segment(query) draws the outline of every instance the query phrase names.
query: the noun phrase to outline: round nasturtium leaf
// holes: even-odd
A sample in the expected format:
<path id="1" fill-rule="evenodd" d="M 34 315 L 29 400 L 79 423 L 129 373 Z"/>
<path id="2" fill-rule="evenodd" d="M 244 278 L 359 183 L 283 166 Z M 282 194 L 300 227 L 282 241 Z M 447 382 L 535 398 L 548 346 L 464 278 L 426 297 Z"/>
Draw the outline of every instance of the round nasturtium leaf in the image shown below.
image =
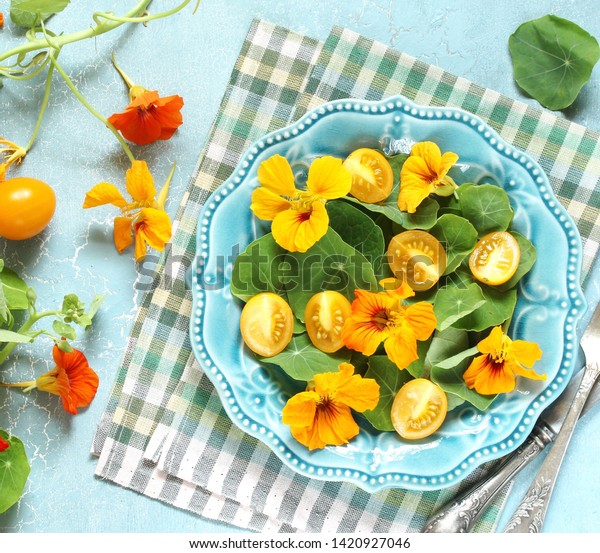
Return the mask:
<path id="1" fill-rule="evenodd" d="M 5 431 L 0 430 L 0 436 L 9 443 L 9 447 L 0 453 L 0 513 L 4 512 L 17 502 L 21 496 L 30 471 L 30 466 L 28 461 L 23 443 L 17 438 L 13 436 L 9 437 Z"/>
<path id="2" fill-rule="evenodd" d="M 521 24 L 509 39 L 509 49 L 512 59 L 515 80 L 520 87 L 543 106 L 552 110 L 560 110 L 572 105 L 581 89 L 589 79 L 593 68 L 600 57 L 600 47 L 596 39 L 576 24 L 568 20 L 552 15 L 546 16 Z"/>

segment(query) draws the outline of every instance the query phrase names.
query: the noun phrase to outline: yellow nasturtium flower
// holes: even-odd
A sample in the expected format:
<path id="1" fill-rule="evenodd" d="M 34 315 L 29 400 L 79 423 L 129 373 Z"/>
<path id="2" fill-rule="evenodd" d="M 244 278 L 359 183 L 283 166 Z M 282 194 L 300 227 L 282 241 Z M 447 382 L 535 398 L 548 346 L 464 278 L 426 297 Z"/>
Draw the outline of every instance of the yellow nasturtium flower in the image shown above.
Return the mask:
<path id="1" fill-rule="evenodd" d="M 470 365 L 462 376 L 469 388 L 474 389 L 479 393 L 485 395 L 503 393 L 513 391 L 516 385 L 516 375 L 536 380 L 544 380 L 547 376 L 538 374 L 530 367 L 542 357 L 542 351 L 536 343 L 519 340 L 514 341 L 502 332 L 501 326 L 493 328 L 490 334 L 477 345 L 479 352 L 483 354 L 474 358 Z"/>
<path id="2" fill-rule="evenodd" d="M 258 169 L 258 179 L 261 185 L 252 194 L 251 209 L 259 219 L 272 221 L 272 233 L 275 240 L 280 246 L 291 252 L 305 252 L 327 233 L 329 222 L 329 217 L 325 207 L 326 201 L 343 197 L 350 191 L 352 180 L 350 172 L 342 166 L 342 160 L 329 156 L 324 156 L 313 161 L 309 169 L 306 190 L 298 190 L 295 185 L 295 181 L 292 169 L 287 159 L 280 155 L 274 155 L 261 163 Z"/>
<path id="3" fill-rule="evenodd" d="M 448 196 L 452 194 L 457 186 L 454 181 L 447 173 L 458 159 L 458 155 L 452 152 L 441 153 L 440 148 L 434 142 L 421 142 L 414 145 L 410 155 L 402 166 L 400 178 L 400 191 L 398 199 L 398 205 L 400 210 L 414 213 L 419 205 L 432 193 L 441 196 Z"/>
<path id="4" fill-rule="evenodd" d="M 331 445 L 339 446 L 347 443 L 359 433 L 359 428 L 352 415 L 351 409 L 360 412 L 375 408 L 379 401 L 379 386 L 375 380 L 354 373 L 354 366 L 348 363 L 341 363 L 338 372 L 328 372 L 315 375 L 313 384 L 306 391 L 298 393 L 289 399 L 282 413 L 283 423 L 289 425 L 293 437 L 311 450 Z"/>
<path id="5" fill-rule="evenodd" d="M 114 242 L 119 253 L 131 246 L 135 239 L 135 257 L 138 262 L 142 261 L 146 254 L 147 245 L 161 252 L 172 236 L 172 227 L 170 219 L 164 208 L 172 172 L 157 199 L 153 178 L 145 161 L 134 160 L 131 167 L 126 173 L 126 187 L 133 201 L 128 202 L 115 185 L 104 182 L 95 185 L 86 195 L 83 208 L 91 208 L 103 205 L 111 204 L 121 209 L 121 215 L 114 218 Z"/>

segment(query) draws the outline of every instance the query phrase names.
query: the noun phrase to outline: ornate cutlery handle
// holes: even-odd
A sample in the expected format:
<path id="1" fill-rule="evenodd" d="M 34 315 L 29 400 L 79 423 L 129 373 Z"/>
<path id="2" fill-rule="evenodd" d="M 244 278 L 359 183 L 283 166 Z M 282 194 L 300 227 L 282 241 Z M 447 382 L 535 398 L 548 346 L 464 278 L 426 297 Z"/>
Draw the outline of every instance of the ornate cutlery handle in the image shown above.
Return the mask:
<path id="1" fill-rule="evenodd" d="M 437 513 L 427 520 L 422 531 L 424 533 L 468 533 L 500 490 L 553 440 L 555 435 L 551 429 L 540 422 L 534 429 L 524 444 L 512 454 L 486 478 L 474 487 L 469 489 Z"/>
<path id="2" fill-rule="evenodd" d="M 534 481 L 530 487 L 523 500 L 509 521 L 504 531 L 510 533 L 537 533 L 541 532 L 545 516 L 559 471 L 576 423 L 592 388 L 600 373 L 600 364 L 591 364 L 586 367 L 581 384 L 561 429 L 556 438 L 555 442 L 543 463 Z"/>

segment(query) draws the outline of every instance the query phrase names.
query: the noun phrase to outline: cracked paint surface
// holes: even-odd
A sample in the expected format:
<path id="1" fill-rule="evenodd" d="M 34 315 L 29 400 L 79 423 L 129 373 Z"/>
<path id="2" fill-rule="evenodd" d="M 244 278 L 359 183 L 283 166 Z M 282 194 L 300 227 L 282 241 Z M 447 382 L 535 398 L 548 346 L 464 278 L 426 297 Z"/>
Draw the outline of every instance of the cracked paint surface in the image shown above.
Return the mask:
<path id="1" fill-rule="evenodd" d="M 107 294 L 93 327 L 77 343 L 101 378 L 100 388 L 92 405 L 74 417 L 64 412 L 58 397 L 34 391 L 28 394 L 0 388 L 0 426 L 22 438 L 33 467 L 21 502 L 0 517 L 0 532 L 158 532 L 237 531 L 233 528 L 207 521 L 94 478 L 95 460 L 89 454 L 94 432 L 106 406 L 127 339 L 147 278 L 138 276 L 130 249 L 119 256 L 112 243 L 112 220 L 118 210 L 110 206 L 86 211 L 81 208 L 86 191 L 99 181 L 109 181 L 124 189 L 124 176 L 128 163 L 113 136 L 79 104 L 56 75 L 50 105 L 37 141 L 23 165 L 13 173 L 40 178 L 53 186 L 57 194 L 57 212 L 50 226 L 42 235 L 23 243 L 10 243 L 0 238 L 0 257 L 37 289 L 39 308 L 54 309 L 70 291 L 88 303 L 95 294 Z M 507 44 L 509 35 L 523 22 L 551 12 L 569 18 L 600 38 L 600 19 L 588 17 L 595 0 L 541 0 L 531 4 L 517 0 L 480 4 L 465 0 L 412 2 L 397 0 L 348 0 L 336 3 L 319 0 L 288 1 L 268 0 L 204 0 L 195 16 L 185 13 L 141 27 L 127 28 L 63 49 L 60 63 L 93 106 L 105 115 L 121 110 L 127 103 L 126 89 L 109 63 L 114 50 L 120 65 L 135 82 L 166 94 L 180 94 L 185 99 L 184 124 L 170 141 L 133 149 L 134 154 L 147 161 L 159 189 L 174 162 L 178 163 L 166 209 L 173 217 L 213 121 L 244 37 L 253 17 L 259 17 L 324 40 L 333 25 L 345 26 L 489 88 L 536 105 L 515 87 Z M 0 134 L 20 143 L 27 143 L 44 89 L 43 77 L 26 83 L 6 83 L 0 94 Z M 35 345 L 21 346 L 0 370 L 4 381 L 30 380 L 51 368 L 51 343 L 40 339 Z M 593 530 L 591 514 L 583 521 L 577 520 L 576 497 L 580 503 L 593 495 L 583 483 L 570 481 L 571 494 L 563 493 L 561 514 L 547 519 L 555 531 Z M 48 26 L 70 32 L 88 26 L 92 8 L 123 11 L 123 0 L 74 2 Z M 597 70 L 566 117 L 600 131 L 600 77 Z M 22 35 L 15 38 L 7 21 L 0 37 L 0 50 L 22 41 Z M 585 440 L 578 433 L 573 440 L 573 458 L 585 463 Z M 154 11 L 166 6 L 166 1 L 155 0 Z M 592 417 L 581 425 L 591 433 Z"/>

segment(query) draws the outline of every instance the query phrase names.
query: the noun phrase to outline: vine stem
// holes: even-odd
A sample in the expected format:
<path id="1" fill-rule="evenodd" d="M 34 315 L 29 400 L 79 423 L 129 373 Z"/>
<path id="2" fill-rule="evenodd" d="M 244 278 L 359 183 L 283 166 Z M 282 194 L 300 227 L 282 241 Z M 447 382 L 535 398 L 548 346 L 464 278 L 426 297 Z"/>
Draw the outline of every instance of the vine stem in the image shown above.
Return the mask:
<path id="1" fill-rule="evenodd" d="M 49 101 L 50 94 L 51 90 L 53 73 L 54 69 L 54 65 L 51 64 L 48 70 L 46 80 L 44 96 L 42 100 L 42 103 L 35 126 L 28 143 L 25 147 L 25 151 L 29 151 L 33 144 L 36 138 L 41 126 Z"/>
<path id="2" fill-rule="evenodd" d="M 126 23 L 144 23 L 156 19 L 169 16 L 181 10 L 191 2 L 191 0 L 185 0 L 180 4 L 170 10 L 152 15 L 149 14 L 144 16 L 136 17 L 137 14 L 144 12 L 152 0 L 140 0 L 137 4 L 122 17 L 111 15 L 113 14 L 99 12 L 95 13 L 93 17 L 96 25 L 83 30 L 58 36 L 53 38 L 53 46 L 59 49 L 68 44 L 97 36 L 113 30 Z M 48 44 L 46 37 L 26 42 L 1 54 L 0 55 L 0 62 L 11 57 L 41 49 L 46 48 Z"/>
<path id="3" fill-rule="evenodd" d="M 83 96 L 57 61 L 53 53 L 49 51 L 49 56 L 53 65 L 76 97 L 90 113 L 104 124 L 114 135 L 118 140 L 130 161 L 133 162 L 135 159 L 129 147 L 121 135 L 112 124 L 92 106 Z"/>
<path id="4" fill-rule="evenodd" d="M 60 311 L 44 311 L 44 312 L 32 314 L 19 329 L 17 333 L 21 334 L 25 334 L 31 327 L 41 319 L 45 317 L 58 315 Z M 0 352 L 0 366 L 2 364 L 18 344 L 16 343 L 8 343 Z"/>

